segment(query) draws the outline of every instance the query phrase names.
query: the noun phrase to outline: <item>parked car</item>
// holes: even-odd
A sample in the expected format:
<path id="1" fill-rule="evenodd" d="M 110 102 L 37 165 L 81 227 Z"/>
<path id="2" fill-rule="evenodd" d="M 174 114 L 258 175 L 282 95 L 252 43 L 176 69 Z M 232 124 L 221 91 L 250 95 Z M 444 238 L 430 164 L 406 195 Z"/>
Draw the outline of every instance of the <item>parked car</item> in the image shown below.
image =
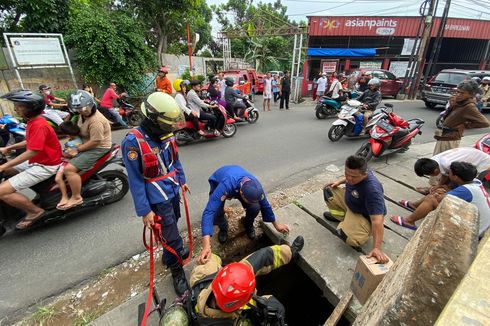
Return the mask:
<path id="1" fill-rule="evenodd" d="M 403 79 L 397 78 L 394 74 L 387 70 L 383 69 L 360 69 L 354 71 L 350 76 L 355 75 L 356 80 L 360 77 L 361 73 L 365 73 L 377 78 L 381 81 L 381 85 L 380 90 L 383 96 L 391 96 L 395 97 L 400 91 L 403 85 Z"/>
<path id="2" fill-rule="evenodd" d="M 490 71 L 463 70 L 461 69 L 445 69 L 442 70 L 425 84 L 421 93 L 421 97 L 427 108 L 432 109 L 439 105 L 445 106 L 448 100 L 456 90 L 458 84 L 463 81 L 476 77 L 482 78 L 486 76 L 490 76 Z"/>
<path id="3" fill-rule="evenodd" d="M 257 85 L 255 89 L 255 93 L 258 94 L 262 94 L 264 90 L 264 81 L 265 75 L 263 74 L 257 74 L 258 82 L 256 85 Z"/>

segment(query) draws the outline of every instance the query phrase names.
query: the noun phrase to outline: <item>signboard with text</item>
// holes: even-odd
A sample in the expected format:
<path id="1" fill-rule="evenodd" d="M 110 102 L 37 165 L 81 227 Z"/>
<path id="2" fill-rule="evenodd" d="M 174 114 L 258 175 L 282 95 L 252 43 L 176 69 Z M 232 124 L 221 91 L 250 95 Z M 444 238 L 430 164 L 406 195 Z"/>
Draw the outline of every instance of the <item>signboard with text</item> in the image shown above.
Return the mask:
<path id="1" fill-rule="evenodd" d="M 390 64 L 389 71 L 393 73 L 396 77 L 405 77 L 406 71 L 408 67 L 408 61 L 392 61 Z"/>
<path id="2" fill-rule="evenodd" d="M 359 67 L 361 69 L 381 69 L 382 63 L 381 61 L 361 61 Z"/>
<path id="3" fill-rule="evenodd" d="M 65 65 L 67 64 L 61 44 L 61 39 L 56 37 L 12 37 L 9 39 L 16 63 L 19 66 L 51 65 Z"/>
<path id="4" fill-rule="evenodd" d="M 408 17 L 358 16 L 310 16 L 308 32 L 310 36 L 390 36 L 413 37 L 417 35 L 420 17 Z M 445 28 L 444 37 L 449 38 L 458 38 L 481 39 L 487 40 L 490 39 L 490 21 L 458 18 L 448 18 Z M 436 36 L 441 19 L 436 16 L 432 30 L 432 37 Z"/>
<path id="5" fill-rule="evenodd" d="M 337 69 L 337 67 L 338 61 L 322 61 L 322 73 L 330 74 L 336 71 Z"/>

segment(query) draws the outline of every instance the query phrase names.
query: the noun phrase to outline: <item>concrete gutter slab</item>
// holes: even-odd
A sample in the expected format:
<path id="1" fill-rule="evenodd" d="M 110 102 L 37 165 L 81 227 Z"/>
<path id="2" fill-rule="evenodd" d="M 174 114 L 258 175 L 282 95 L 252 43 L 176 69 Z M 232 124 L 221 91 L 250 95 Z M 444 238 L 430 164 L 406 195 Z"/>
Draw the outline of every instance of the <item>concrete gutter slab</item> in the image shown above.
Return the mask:
<path id="1" fill-rule="evenodd" d="M 319 227 L 314 218 L 294 204 L 290 204 L 276 211 L 276 216 L 278 220 L 290 226 L 291 230 L 289 235 L 285 237 L 277 232 L 274 228 L 271 223 L 262 223 L 265 232 L 273 242 L 278 243 L 286 242 L 291 243 L 298 235 L 302 235 L 305 239 L 305 245 L 301 253 L 301 257 L 297 263 L 302 269 L 316 284 L 323 292 L 326 298 L 335 306 L 339 301 L 339 298 L 343 296 L 349 288 L 353 273 L 358 257 L 360 254 L 348 246 L 340 239 L 322 227 Z M 356 299 L 350 304 L 348 314 L 351 318 L 356 315 L 361 306 Z"/>

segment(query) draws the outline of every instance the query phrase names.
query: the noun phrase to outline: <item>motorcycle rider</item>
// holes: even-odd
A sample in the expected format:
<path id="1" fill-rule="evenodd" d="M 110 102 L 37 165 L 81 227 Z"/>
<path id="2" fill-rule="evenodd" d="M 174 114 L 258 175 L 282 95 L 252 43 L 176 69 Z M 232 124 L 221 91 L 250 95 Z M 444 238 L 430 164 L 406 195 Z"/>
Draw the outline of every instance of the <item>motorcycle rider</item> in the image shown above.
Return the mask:
<path id="1" fill-rule="evenodd" d="M 372 78 L 368 83 L 368 89 L 363 92 L 361 96 L 356 99 L 363 104 L 361 110 L 364 115 L 364 121 L 363 130 L 361 131 L 361 135 L 365 133 L 365 128 L 369 119 L 373 112 L 380 103 L 382 99 L 382 95 L 379 90 L 380 86 L 380 80 L 377 78 Z"/>
<path id="2" fill-rule="evenodd" d="M 235 101 L 238 99 L 245 99 L 245 97 L 241 95 L 237 94 L 236 90 L 233 87 L 234 83 L 234 79 L 231 77 L 225 77 L 225 82 L 226 86 L 225 94 L 226 108 L 228 112 L 235 120 L 239 121 L 243 120 L 240 113 L 246 109 L 246 105 L 242 102 Z"/>
<path id="3" fill-rule="evenodd" d="M 480 85 L 481 93 L 482 91 L 481 98 L 481 102 L 482 108 L 488 106 L 488 103 L 490 99 L 490 76 L 484 76 L 482 80 Z"/>
<path id="4" fill-rule="evenodd" d="M 27 213 L 22 221 L 16 225 L 17 228 L 24 229 L 28 227 L 42 216 L 45 211 L 36 205 L 19 191 L 29 188 L 49 178 L 55 174 L 61 163 L 61 146 L 53 129 L 41 115 L 44 109 L 45 105 L 43 97 L 28 90 L 21 90 L 8 93 L 0 97 L 0 98 L 12 101 L 17 114 L 27 120 L 26 136 L 26 140 L 9 146 L 0 148 L 2 154 L 7 155 L 10 151 L 26 147 L 25 152 L 15 158 L 0 166 L 0 173 L 4 173 L 12 177 L 0 184 L 0 200 Z"/>
<path id="5" fill-rule="evenodd" d="M 255 252 L 238 262 L 234 262 L 222 267 L 222 260 L 215 254 L 204 264 L 196 266 L 191 273 L 190 282 L 193 293 L 192 297 L 195 301 L 190 304 L 191 314 L 195 316 L 199 325 L 204 325 L 222 322 L 226 324 L 243 325 L 285 325 L 285 307 L 273 296 L 256 296 L 256 276 L 264 275 L 297 259 L 304 245 L 304 240 L 302 236 L 298 236 L 291 245 L 276 245 L 263 248 Z"/>
<path id="6" fill-rule="evenodd" d="M 51 87 L 44 85 L 39 85 L 39 93 L 43 96 L 45 105 L 44 111 L 42 115 L 47 119 L 54 123 L 58 126 L 65 121 L 68 121 L 70 118 L 70 113 L 57 109 L 67 107 L 64 99 L 56 97 L 51 94 Z M 56 101 L 60 103 L 52 102 Z"/>
<path id="7" fill-rule="evenodd" d="M 179 106 L 184 115 L 186 121 L 191 121 L 194 127 L 198 132 L 201 136 L 205 135 L 204 131 L 200 130 L 199 126 L 199 122 L 197 113 L 193 111 L 188 107 L 187 103 L 186 94 L 190 84 L 189 80 L 176 79 L 173 83 L 173 87 L 176 91 L 175 100 Z"/>
<path id="8" fill-rule="evenodd" d="M 238 199 L 245 210 L 245 216 L 240 218 L 249 239 L 255 239 L 255 232 L 253 224 L 260 211 L 264 222 L 271 222 L 277 231 L 283 233 L 289 232 L 288 226 L 278 223 L 261 185 L 257 178 L 241 167 L 236 165 L 222 166 L 212 174 L 209 179 L 210 189 L 208 202 L 203 212 L 201 221 L 203 241 L 203 248 L 198 259 L 199 263 L 204 263 L 209 260 L 211 253 L 211 237 L 213 233 L 213 225 L 218 225 L 219 229 L 218 238 L 219 242 L 223 244 L 228 240 L 228 223 L 225 217 L 225 201 L 228 199 Z"/>
<path id="9" fill-rule="evenodd" d="M 181 128 L 185 118 L 175 100 L 168 94 L 161 92 L 156 92 L 149 95 L 140 106 L 145 118 L 139 127 L 132 130 L 128 133 L 122 142 L 121 149 L 128 176 L 130 188 L 137 216 L 141 216 L 143 224 L 150 228 L 156 223 L 161 224 L 163 240 L 184 260 L 189 254 L 189 250 L 183 249 L 183 241 L 178 229 L 177 224 L 180 214 L 180 200 L 179 185 L 185 191 L 190 191 L 186 183 L 186 179 L 179 155 L 173 131 Z M 176 294 L 181 296 L 188 287 L 183 268 L 174 254 L 164 249 L 162 263 L 170 268 L 173 279 L 173 284 Z M 144 150 L 148 148 L 149 154 Z"/>
<path id="10" fill-rule="evenodd" d="M 170 95 L 172 94 L 172 85 L 169 79 L 166 77 L 169 71 L 167 67 L 166 66 L 162 66 L 159 70 L 157 75 L 155 79 L 155 91 L 164 92 Z"/>
<path id="11" fill-rule="evenodd" d="M 214 114 L 203 111 L 203 108 L 207 108 L 212 109 L 218 106 L 216 105 L 209 105 L 202 100 L 197 93 L 201 91 L 202 83 L 198 80 L 192 80 L 190 83 L 191 90 L 188 91 L 187 96 L 187 101 L 188 105 L 192 111 L 196 113 L 199 121 L 203 121 L 206 122 L 207 128 L 214 131 L 215 135 L 219 135 L 219 132 L 216 128 L 217 117 Z"/>

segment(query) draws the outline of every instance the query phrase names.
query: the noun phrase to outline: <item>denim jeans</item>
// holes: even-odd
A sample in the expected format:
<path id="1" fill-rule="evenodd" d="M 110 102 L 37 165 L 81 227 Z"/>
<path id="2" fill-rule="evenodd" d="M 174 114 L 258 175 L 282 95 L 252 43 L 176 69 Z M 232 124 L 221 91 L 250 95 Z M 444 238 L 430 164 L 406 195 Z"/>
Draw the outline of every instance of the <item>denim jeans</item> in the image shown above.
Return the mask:
<path id="1" fill-rule="evenodd" d="M 128 126 L 125 121 L 124 121 L 120 115 L 116 110 L 115 108 L 110 108 L 106 110 L 113 116 L 117 123 L 118 123 L 124 127 L 127 128 Z"/>

